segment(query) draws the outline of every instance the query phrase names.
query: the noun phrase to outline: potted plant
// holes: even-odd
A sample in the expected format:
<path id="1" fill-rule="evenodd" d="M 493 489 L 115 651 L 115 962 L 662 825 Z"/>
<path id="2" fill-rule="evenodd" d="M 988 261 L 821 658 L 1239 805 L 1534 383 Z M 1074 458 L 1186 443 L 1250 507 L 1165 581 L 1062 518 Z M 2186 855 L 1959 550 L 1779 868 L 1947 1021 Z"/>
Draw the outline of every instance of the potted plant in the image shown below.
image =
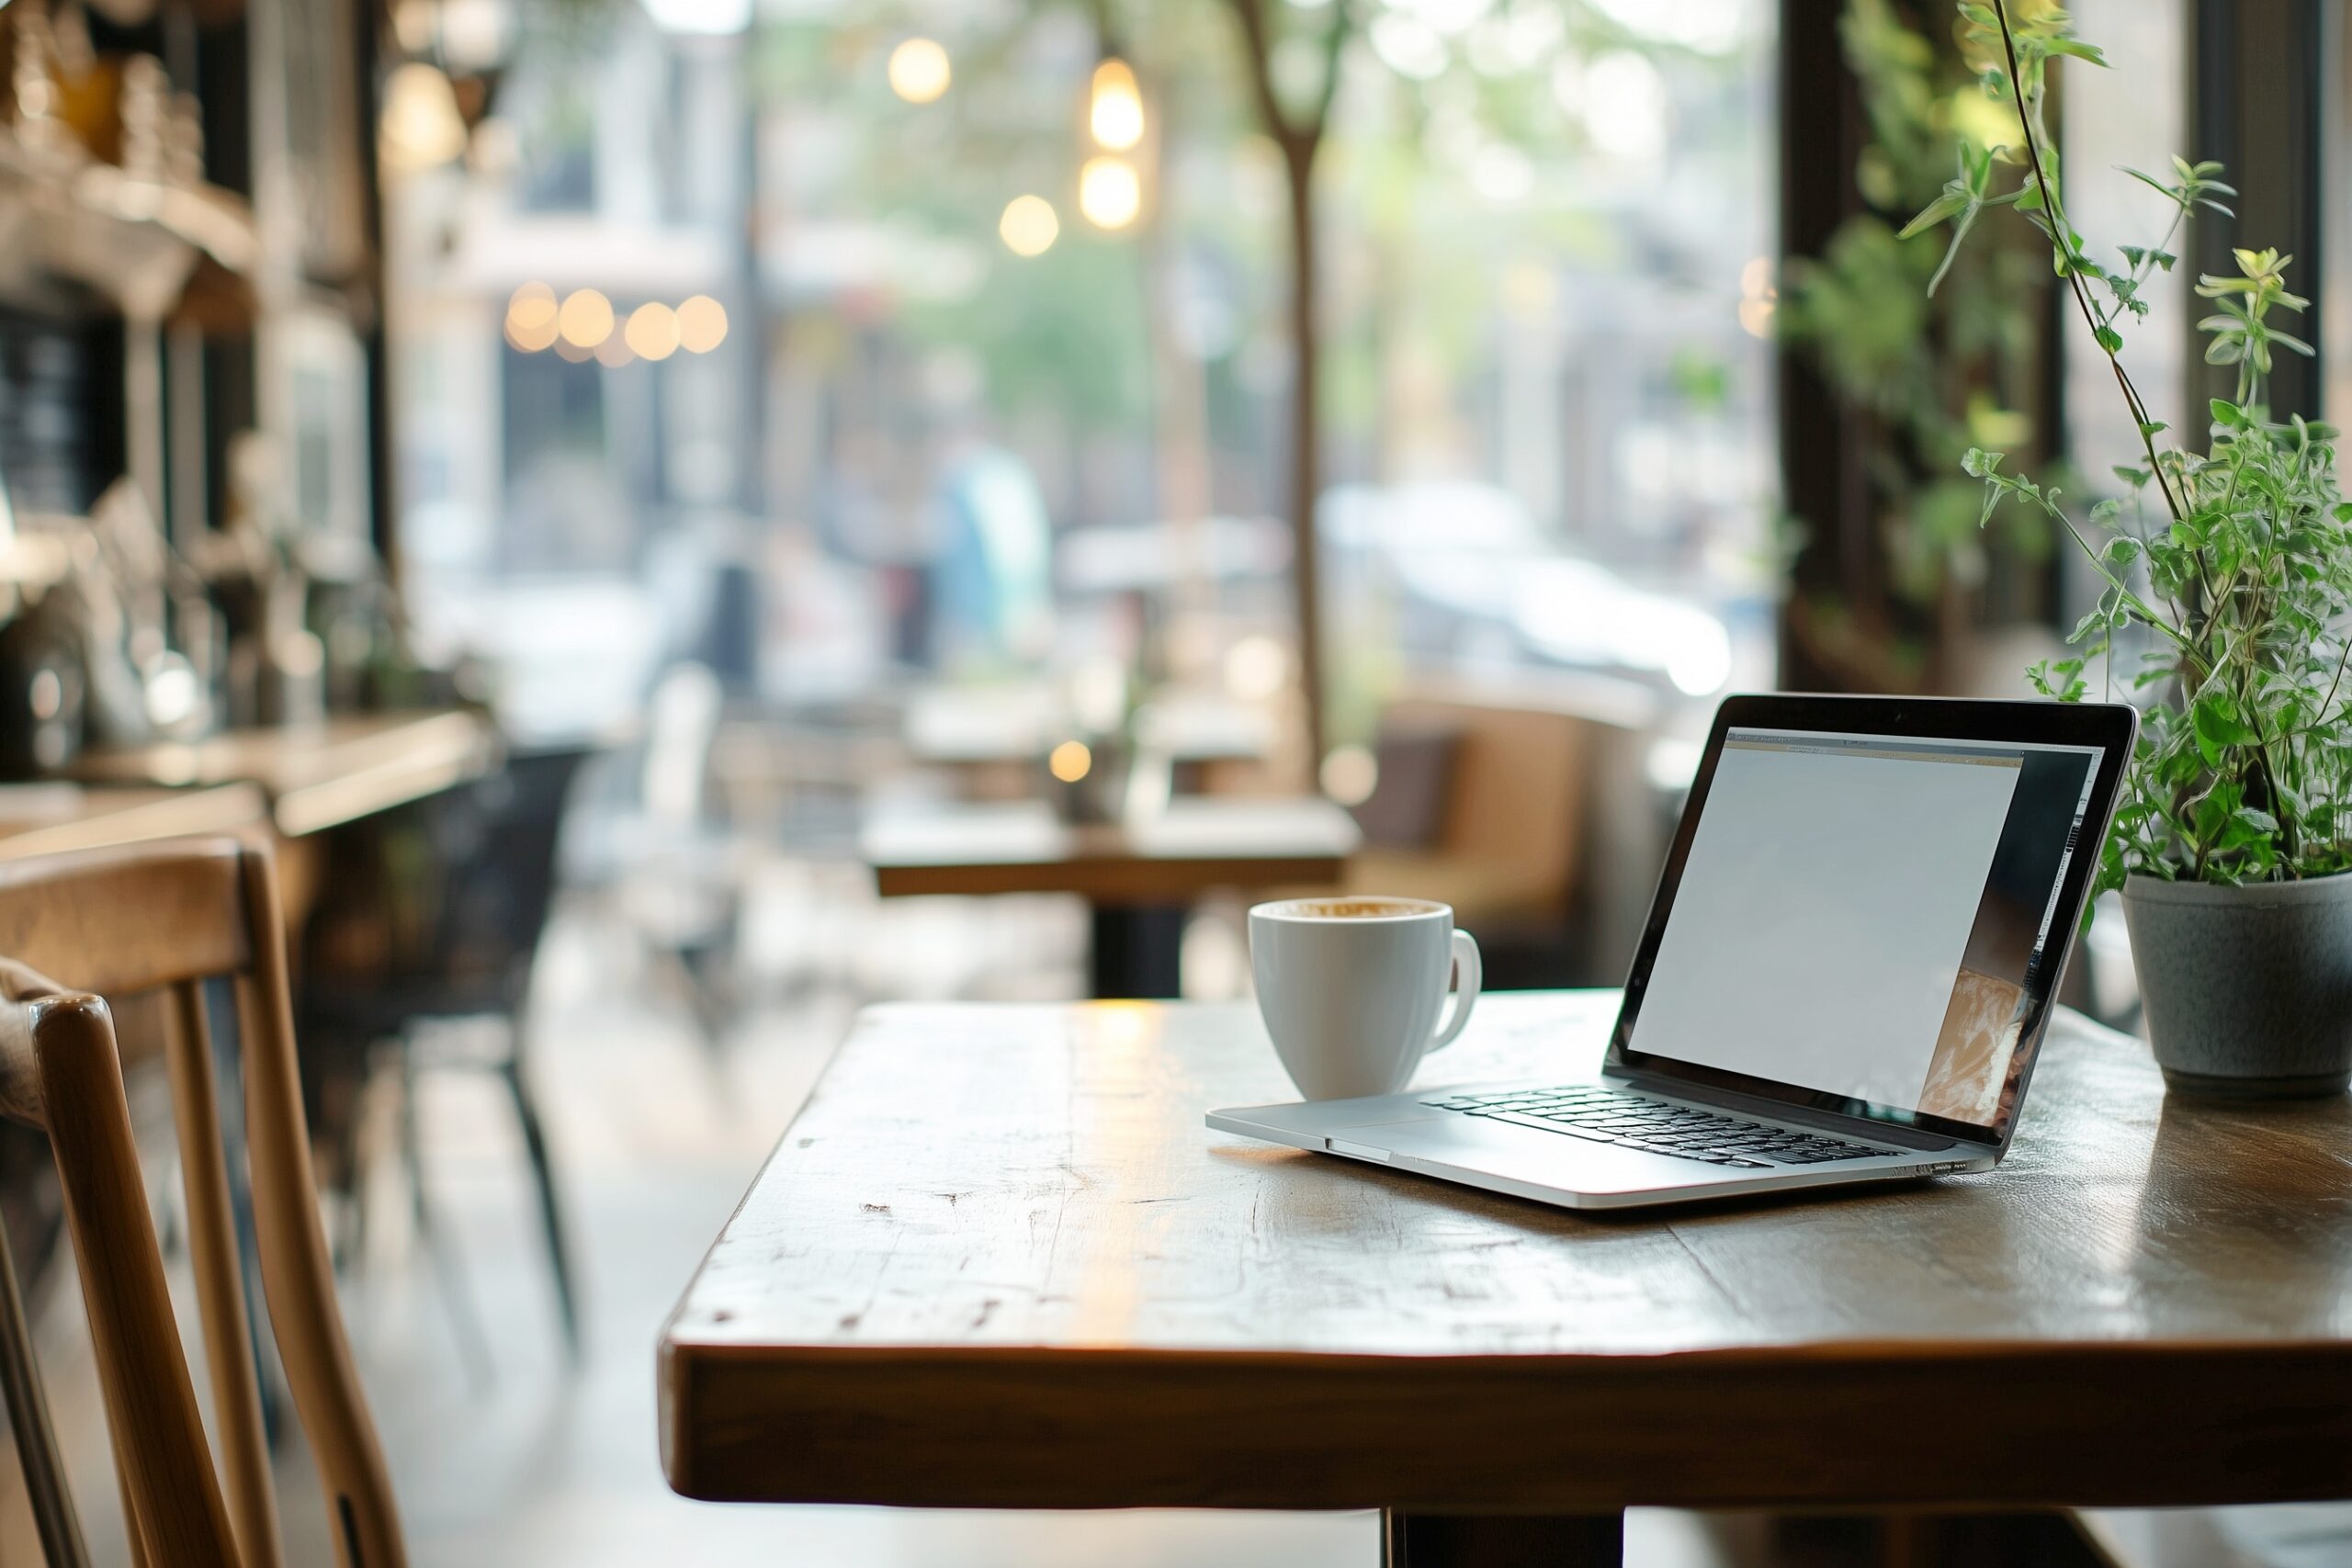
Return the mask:
<path id="1" fill-rule="evenodd" d="M 2105 586 L 2096 607 L 2072 632 L 2073 657 L 2036 666 L 2030 677 L 2043 694 L 2068 701 L 2125 689 L 2147 694 L 2142 735 L 2099 864 L 2098 889 L 2121 888 L 2152 1046 L 2174 1090 L 2253 1096 L 2339 1094 L 2352 1075 L 2352 693 L 2343 679 L 2352 649 L 2352 510 L 2338 494 L 2334 429 L 2299 417 L 2274 419 L 2265 398 L 2275 355 L 2312 351 L 2275 319 L 2307 306 L 2284 285 L 2289 257 L 2240 249 L 2235 275 L 2200 276 L 2208 363 L 2236 367 L 2235 397 L 2212 400 L 2204 450 L 2191 450 L 2144 406 L 2121 358 L 2126 333 L 2148 313 L 2142 288 L 2175 265 L 2174 236 L 2199 207 L 2225 212 L 2219 164 L 2175 162 L 2165 176 L 2132 173 L 2171 200 L 2169 231 L 2154 245 L 2120 247 L 2117 265 L 2096 258 L 2070 222 L 2042 106 L 2049 65 L 2060 56 L 2105 64 L 2057 11 L 2014 16 L 2007 0 L 1961 5 L 1965 46 L 1983 58 L 1985 91 L 2017 116 L 2019 145 L 1985 152 L 1962 144 L 1958 173 L 1905 232 L 1951 222 L 1955 246 L 1987 208 L 2014 206 L 2044 234 L 2075 311 L 2106 359 L 2141 438 L 2132 460 L 2114 468 L 2127 493 L 2076 514 L 2057 490 L 2001 470 L 2002 454 L 1972 448 L 1962 467 L 1984 483 L 1986 513 L 2006 500 L 2037 507 L 2075 539 Z"/>

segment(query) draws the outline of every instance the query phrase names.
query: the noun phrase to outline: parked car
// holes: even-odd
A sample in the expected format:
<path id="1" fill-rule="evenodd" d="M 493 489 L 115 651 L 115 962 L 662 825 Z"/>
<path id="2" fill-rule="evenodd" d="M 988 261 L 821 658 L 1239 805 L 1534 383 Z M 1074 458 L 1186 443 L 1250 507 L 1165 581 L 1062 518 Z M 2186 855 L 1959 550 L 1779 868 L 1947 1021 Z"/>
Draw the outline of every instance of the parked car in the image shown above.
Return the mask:
<path id="1" fill-rule="evenodd" d="M 1574 667 L 1640 679 L 1693 698 L 1713 696 L 1729 683 L 1734 668 L 1732 638 L 1723 618 L 1690 599 L 1640 588 L 1547 536 L 1511 494 L 1492 486 L 1468 482 L 1426 482 L 1387 487 L 1338 486 L 1325 492 L 1317 519 L 1332 603 L 1370 606 L 1385 597 L 1394 606 L 1396 646 L 1406 654 L 1449 660 L 1467 653 Z"/>

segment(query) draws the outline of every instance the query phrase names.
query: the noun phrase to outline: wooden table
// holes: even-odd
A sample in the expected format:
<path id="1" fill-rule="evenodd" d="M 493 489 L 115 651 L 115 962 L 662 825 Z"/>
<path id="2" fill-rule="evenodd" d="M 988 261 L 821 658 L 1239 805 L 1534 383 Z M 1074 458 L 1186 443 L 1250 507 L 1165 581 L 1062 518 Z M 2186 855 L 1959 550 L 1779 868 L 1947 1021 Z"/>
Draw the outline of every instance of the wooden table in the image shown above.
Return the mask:
<path id="1" fill-rule="evenodd" d="M 257 787 L 244 783 L 188 790 L 40 783 L 0 785 L 0 861 L 180 837 L 235 831 L 263 824 L 267 818 L 267 800 Z"/>
<path id="2" fill-rule="evenodd" d="M 1160 814 L 1134 823 L 1075 826 L 1061 821 L 1045 803 L 928 803 L 884 808 L 868 818 L 860 846 L 883 897 L 1070 892 L 1087 897 L 1093 909 L 1092 993 L 1098 997 L 1167 997 L 1176 995 L 1183 918 L 1187 905 L 1212 889 L 1327 885 L 1338 880 L 1361 840 L 1351 817 L 1323 798 L 1262 799 L 1222 796 L 1176 799 Z"/>
<path id="3" fill-rule="evenodd" d="M 203 739 L 94 749 L 79 757 L 70 772 L 84 783 L 189 791 L 236 784 L 258 790 L 266 803 L 266 819 L 277 834 L 279 879 L 289 931 L 302 928 L 327 872 L 320 835 L 331 829 L 426 797 L 488 773 L 499 761 L 498 734 L 487 716 L 464 709 L 335 716 L 313 725 L 227 730 Z"/>
<path id="4" fill-rule="evenodd" d="M 134 746 L 96 749 L 78 759 L 71 773 L 83 782 L 180 788 L 248 781 L 267 795 L 273 822 L 283 837 L 299 838 L 432 795 L 486 773 L 498 760 L 495 730 L 487 716 L 460 709 L 424 712 L 335 716 L 317 725 L 232 730 L 194 742 L 162 741 Z"/>
<path id="5" fill-rule="evenodd" d="M 684 1295 L 661 1343 L 661 1440 L 672 1485 L 695 1498 L 941 1506 L 1387 1508 L 1398 1558 L 1466 1562 L 1515 1534 L 1555 1561 L 1608 1561 L 1624 1507 L 2165 1506 L 2352 1496 L 2352 1100 L 2237 1108 L 2169 1100 L 2143 1045 L 2064 1014 L 2054 1028 L 2011 1159 L 1992 1175 L 1600 1219 L 1205 1131 L 1204 1110 L 1288 1094 L 1255 1018 L 1243 1007 L 1121 1005 L 897 1007 L 866 1010 Z M 1592 1067 L 1615 1006 L 1613 993 L 1489 994 L 1444 1068 L 1444 1080 Z"/>

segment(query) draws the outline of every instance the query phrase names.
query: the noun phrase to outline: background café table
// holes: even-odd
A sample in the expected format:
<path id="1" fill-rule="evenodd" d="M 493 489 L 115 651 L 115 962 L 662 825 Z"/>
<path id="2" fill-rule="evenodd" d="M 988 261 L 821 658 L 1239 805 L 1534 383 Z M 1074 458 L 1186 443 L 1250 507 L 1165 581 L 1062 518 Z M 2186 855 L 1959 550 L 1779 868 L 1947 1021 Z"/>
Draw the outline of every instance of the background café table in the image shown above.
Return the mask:
<path id="1" fill-rule="evenodd" d="M 86 785 L 54 782 L 0 784 L 0 861 L 114 847 L 164 839 L 234 832 L 261 826 L 266 820 L 267 800 L 256 785 L 232 783 L 197 790 Z"/>
<path id="2" fill-rule="evenodd" d="M 1075 726 L 1063 699 L 1049 682 L 1031 682 L 994 688 L 941 684 L 921 686 L 908 695 L 903 716 L 903 738 L 910 758 L 935 765 L 988 763 L 1037 767 L 1056 742 L 1070 738 Z M 1261 706 L 1216 694 L 1170 688 L 1144 704 L 1134 718 L 1138 749 L 1178 763 L 1261 761 L 1274 749 L 1273 722 Z"/>
<path id="3" fill-rule="evenodd" d="M 661 1441 L 672 1485 L 702 1499 L 938 1506 L 1385 1508 L 1398 1561 L 1611 1562 L 1625 1506 L 1988 1507 L 2169 1506 L 2352 1496 L 2352 1100 L 2243 1109 L 2167 1100 L 2143 1045 L 2066 1014 L 2054 1024 L 2012 1157 L 1996 1173 L 1825 1197 L 1596 1218 L 1206 1132 L 1204 1110 L 1288 1092 L 1253 1014 L 1238 1005 L 899 1006 L 868 1010 L 686 1290 L 661 1342 Z M 1487 996 L 1468 1032 L 1425 1081 L 1589 1067 L 1615 1006 L 1608 993 Z"/>
<path id="4" fill-rule="evenodd" d="M 334 716 L 317 724 L 228 730 L 191 742 L 169 741 L 95 749 L 75 761 L 72 775 L 85 783 L 183 788 L 249 782 L 266 792 L 275 829 L 286 839 L 296 839 L 429 795 L 487 773 L 498 761 L 497 737 L 488 718 L 477 712 L 452 710 Z"/>
<path id="5" fill-rule="evenodd" d="M 1041 802 L 987 803 L 924 802 L 885 807 L 867 819 L 860 846 L 883 897 L 1073 892 L 1092 906 L 1092 991 L 1096 997 L 1167 997 L 1176 995 L 1184 915 L 1189 905 L 1211 889 L 1326 886 L 1338 881 L 1361 836 L 1345 810 L 1320 797 L 1281 799 L 1216 796 L 1177 799 L 1146 820 L 1072 826 Z"/>
<path id="6" fill-rule="evenodd" d="M 992 686 L 942 683 L 917 687 L 905 698 L 901 739 L 909 760 L 954 773 L 967 799 L 1011 799 L 1035 786 L 1054 746 L 1089 729 L 1072 715 L 1066 693 L 1043 681 Z M 1129 721 L 1136 770 L 1158 773 L 1171 795 L 1216 794 L 1219 786 L 1260 787 L 1280 750 L 1277 721 L 1264 705 L 1242 701 L 1217 691 L 1170 686 L 1157 691 L 1136 709 Z"/>
<path id="7" fill-rule="evenodd" d="M 228 786 L 259 792 L 268 826 L 277 838 L 278 874 L 289 931 L 302 929 L 328 876 L 332 829 L 424 798 L 491 773 L 501 762 L 500 740 L 488 716 L 467 709 L 334 715 L 317 723 L 224 730 L 198 739 L 95 748 L 77 758 L 69 772 L 75 781 L 95 786 L 180 791 L 210 798 Z"/>

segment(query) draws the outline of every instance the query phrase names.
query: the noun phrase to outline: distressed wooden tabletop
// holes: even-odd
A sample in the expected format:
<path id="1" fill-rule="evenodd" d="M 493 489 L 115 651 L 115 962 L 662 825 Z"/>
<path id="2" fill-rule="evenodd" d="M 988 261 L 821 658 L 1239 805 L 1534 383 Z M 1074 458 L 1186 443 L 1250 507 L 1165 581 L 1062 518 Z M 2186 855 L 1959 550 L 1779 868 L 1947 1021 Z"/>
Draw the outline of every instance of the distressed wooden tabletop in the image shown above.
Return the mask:
<path id="1" fill-rule="evenodd" d="M 2009 1159 L 1992 1175 L 1598 1218 L 1208 1132 L 1203 1111 L 1291 1095 L 1248 1007 L 1115 1002 L 1048 1006 L 894 1006 L 867 1010 L 684 1295 L 661 1344 L 662 1446 L 673 1484 L 698 1497 L 951 1506 L 1383 1506 L 1578 1512 L 1643 1504 L 2162 1504 L 2352 1495 L 2352 1100 L 2228 1109 L 2168 1100 L 2143 1045 L 2065 1014 L 2052 1031 Z M 1614 993 L 1489 994 L 1456 1049 L 1423 1070 L 1424 1084 L 1592 1068 L 1615 1008 Z"/>

